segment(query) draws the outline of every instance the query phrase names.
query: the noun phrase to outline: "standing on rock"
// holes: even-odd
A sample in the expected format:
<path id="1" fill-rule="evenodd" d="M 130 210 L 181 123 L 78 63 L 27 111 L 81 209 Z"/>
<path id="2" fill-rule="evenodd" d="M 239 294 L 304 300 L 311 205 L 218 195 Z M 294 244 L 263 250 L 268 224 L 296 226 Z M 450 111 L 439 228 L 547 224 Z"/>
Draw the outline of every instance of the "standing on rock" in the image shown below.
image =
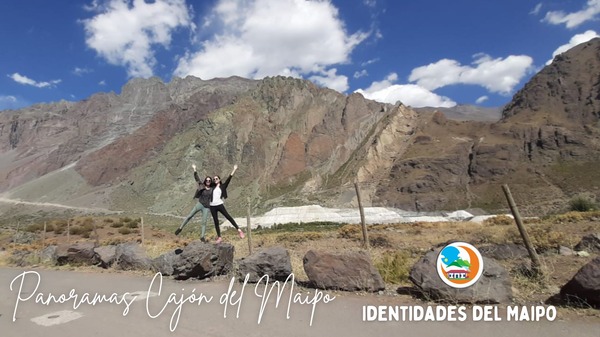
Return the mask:
<path id="1" fill-rule="evenodd" d="M 229 214 L 225 208 L 223 200 L 227 198 L 227 188 L 230 182 L 238 167 L 236 164 L 233 169 L 226 181 L 222 183 L 220 178 L 217 174 L 213 177 L 213 181 L 211 185 L 212 191 L 210 202 L 210 211 L 212 215 L 214 221 L 215 227 L 217 234 L 217 238 L 216 243 L 220 243 L 222 241 L 218 217 L 218 211 L 225 216 L 225 217 L 238 231 L 239 236 L 243 239 L 245 235 L 244 234 L 235 221 Z"/>
<path id="2" fill-rule="evenodd" d="M 194 199 L 198 198 L 198 202 L 176 231 L 175 232 L 176 235 L 179 235 L 185 226 L 195 215 L 197 213 L 201 211 L 202 212 L 201 231 L 201 241 L 206 243 L 205 235 L 206 229 L 206 225 L 208 221 L 208 216 L 210 209 L 210 204 L 212 192 L 213 190 L 211 186 L 212 182 L 212 178 L 210 176 L 206 176 L 203 182 L 200 181 L 196 168 L 195 164 L 192 165 L 194 178 L 197 183 L 197 189 L 194 195 Z"/>

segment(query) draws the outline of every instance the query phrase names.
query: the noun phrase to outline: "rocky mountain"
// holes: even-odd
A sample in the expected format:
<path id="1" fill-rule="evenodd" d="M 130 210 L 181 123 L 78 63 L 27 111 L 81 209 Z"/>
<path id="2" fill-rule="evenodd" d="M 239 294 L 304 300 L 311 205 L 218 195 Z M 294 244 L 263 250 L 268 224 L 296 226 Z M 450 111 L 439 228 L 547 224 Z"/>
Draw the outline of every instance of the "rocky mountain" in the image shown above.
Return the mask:
<path id="1" fill-rule="evenodd" d="M 525 213 L 549 212 L 563 206 L 568 198 L 583 192 L 599 197 L 600 97 L 600 39 L 595 39 L 560 55 L 532 79 L 503 110 L 499 121 L 464 120 L 441 110 L 413 110 L 401 104 L 393 105 L 370 101 L 358 94 L 344 95 L 303 80 L 280 77 L 250 80 L 235 77 L 207 81 L 192 77 L 163 83 L 157 78 L 131 80 L 120 93 L 97 94 L 84 101 L 46 104 L 0 114 L 0 191 L 3 198 L 182 215 L 191 206 L 194 184 L 190 166 L 194 163 L 200 167 L 200 174 L 226 176 L 234 164 L 241 166 L 232 182 L 228 208 L 241 215 L 249 203 L 256 214 L 274 207 L 317 203 L 324 206 L 339 207 L 356 205 L 353 182 L 358 181 L 365 204 L 416 210 L 447 210 L 476 207 L 491 211 L 506 208 L 500 185 L 507 182 Z M 466 108 L 461 116 L 469 116 L 473 109 Z"/>
<path id="2" fill-rule="evenodd" d="M 469 105 L 458 105 L 451 108 L 438 107 L 434 108 L 429 107 L 419 108 L 415 108 L 413 109 L 419 113 L 429 113 L 438 111 L 444 114 L 448 119 L 460 121 L 470 121 L 493 122 L 499 121 L 502 116 L 502 108 L 492 108 Z"/>

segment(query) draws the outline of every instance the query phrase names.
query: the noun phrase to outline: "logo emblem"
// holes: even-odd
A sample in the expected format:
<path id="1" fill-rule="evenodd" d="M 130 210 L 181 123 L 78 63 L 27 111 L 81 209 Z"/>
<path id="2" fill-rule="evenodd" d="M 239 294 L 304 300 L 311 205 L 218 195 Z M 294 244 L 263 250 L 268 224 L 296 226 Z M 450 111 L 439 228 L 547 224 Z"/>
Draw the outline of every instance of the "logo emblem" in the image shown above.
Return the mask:
<path id="1" fill-rule="evenodd" d="M 479 251 L 473 246 L 467 243 L 461 242 L 454 242 L 444 247 L 438 256 L 437 261 L 437 272 L 443 282 L 448 285 L 454 288 L 465 288 L 470 286 L 477 282 L 481 276 L 483 271 L 483 260 Z"/>

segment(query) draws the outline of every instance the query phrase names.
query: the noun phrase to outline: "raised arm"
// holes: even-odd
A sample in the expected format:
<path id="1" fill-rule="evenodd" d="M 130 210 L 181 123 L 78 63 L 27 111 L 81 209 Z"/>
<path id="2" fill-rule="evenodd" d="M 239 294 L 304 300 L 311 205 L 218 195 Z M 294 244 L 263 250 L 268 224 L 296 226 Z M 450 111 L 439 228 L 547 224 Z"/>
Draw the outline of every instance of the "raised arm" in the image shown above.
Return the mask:
<path id="1" fill-rule="evenodd" d="M 234 167 L 232 171 L 225 181 L 225 182 L 222 183 L 222 186 L 225 188 L 227 188 L 228 184 L 230 183 L 231 179 L 235 173 L 238 167 L 237 165 L 234 165 Z"/>
<path id="2" fill-rule="evenodd" d="M 192 164 L 193 171 L 194 171 L 193 173 L 195 181 L 200 184 L 201 182 L 197 172 L 197 168 L 195 164 Z"/>

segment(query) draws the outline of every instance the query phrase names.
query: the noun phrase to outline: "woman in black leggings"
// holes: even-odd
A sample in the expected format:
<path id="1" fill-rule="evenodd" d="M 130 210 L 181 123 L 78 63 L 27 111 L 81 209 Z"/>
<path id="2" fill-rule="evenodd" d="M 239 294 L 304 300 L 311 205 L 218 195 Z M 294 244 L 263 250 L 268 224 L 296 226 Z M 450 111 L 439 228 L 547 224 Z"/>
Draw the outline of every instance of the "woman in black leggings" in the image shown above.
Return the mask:
<path id="1" fill-rule="evenodd" d="M 227 198 L 227 188 L 230 181 L 238 167 L 235 164 L 233 170 L 225 182 L 221 182 L 220 176 L 214 176 L 212 184 L 212 193 L 210 203 L 210 211 L 213 218 L 217 235 L 216 243 L 221 243 L 222 239 L 221 237 L 218 216 L 218 211 L 225 216 L 225 217 L 238 231 L 239 236 L 243 239 L 245 235 L 244 234 L 235 221 L 229 214 L 225 208 L 223 200 Z"/>

